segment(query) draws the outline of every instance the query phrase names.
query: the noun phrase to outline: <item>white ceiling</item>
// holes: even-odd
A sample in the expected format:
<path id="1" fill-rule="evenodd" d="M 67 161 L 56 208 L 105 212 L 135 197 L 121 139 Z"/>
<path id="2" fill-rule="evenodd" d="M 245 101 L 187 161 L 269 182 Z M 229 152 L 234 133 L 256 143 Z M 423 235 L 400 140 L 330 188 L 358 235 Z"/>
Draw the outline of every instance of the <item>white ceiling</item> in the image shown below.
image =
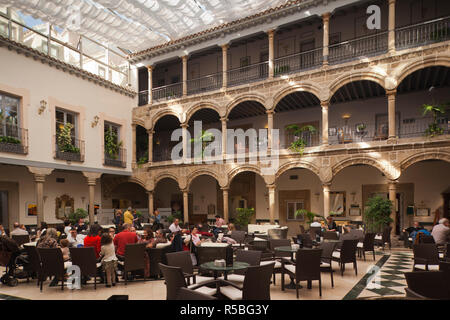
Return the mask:
<path id="1" fill-rule="evenodd" d="M 0 4 L 12 7 L 43 21 L 47 21 L 62 28 L 66 28 L 91 38 L 136 52 L 207 29 L 251 15 L 288 2 L 287 0 L 47 0 L 0 0 Z"/>

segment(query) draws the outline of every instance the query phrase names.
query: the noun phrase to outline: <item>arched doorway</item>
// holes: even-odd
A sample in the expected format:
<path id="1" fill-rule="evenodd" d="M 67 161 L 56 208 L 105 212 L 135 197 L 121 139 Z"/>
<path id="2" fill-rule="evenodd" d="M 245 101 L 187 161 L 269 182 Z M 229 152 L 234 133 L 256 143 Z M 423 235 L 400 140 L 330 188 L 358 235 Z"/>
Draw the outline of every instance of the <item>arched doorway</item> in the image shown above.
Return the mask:
<path id="1" fill-rule="evenodd" d="M 169 114 L 158 119 L 154 127 L 153 142 L 153 162 L 167 161 L 171 160 L 171 156 L 172 148 L 179 143 L 181 143 L 181 137 L 179 141 L 171 141 L 171 136 L 174 130 L 180 129 L 180 122 L 176 116 Z"/>
<path id="2" fill-rule="evenodd" d="M 158 210 L 162 218 L 161 222 L 167 226 L 169 225 L 167 218 L 168 216 L 175 215 L 183 219 L 183 194 L 180 189 L 178 183 L 175 179 L 169 177 L 165 177 L 157 182 L 154 191 L 154 208 Z M 190 196 L 189 203 L 192 204 L 192 200 Z"/>
<path id="3" fill-rule="evenodd" d="M 218 214 L 223 217 L 223 201 L 221 189 L 217 181 L 213 176 L 207 174 L 203 174 L 195 177 L 191 182 L 189 188 L 189 198 L 192 198 L 192 204 L 189 208 L 189 224 L 207 223 L 209 221 L 213 221 L 216 214 Z"/>

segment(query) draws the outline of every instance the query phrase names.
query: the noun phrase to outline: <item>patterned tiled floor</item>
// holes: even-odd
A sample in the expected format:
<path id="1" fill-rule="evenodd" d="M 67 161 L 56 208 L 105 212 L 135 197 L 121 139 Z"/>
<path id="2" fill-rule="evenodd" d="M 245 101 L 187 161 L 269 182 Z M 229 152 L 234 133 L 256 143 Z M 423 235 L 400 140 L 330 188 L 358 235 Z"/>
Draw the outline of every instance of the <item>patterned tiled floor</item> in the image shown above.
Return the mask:
<path id="1" fill-rule="evenodd" d="M 367 273 L 343 299 L 351 299 L 368 297 L 387 296 L 404 296 L 405 292 L 404 288 L 407 286 L 406 281 L 404 276 L 404 272 L 408 272 L 412 270 L 413 259 L 412 261 L 413 254 L 410 252 L 397 252 L 393 251 L 384 255 Z"/>

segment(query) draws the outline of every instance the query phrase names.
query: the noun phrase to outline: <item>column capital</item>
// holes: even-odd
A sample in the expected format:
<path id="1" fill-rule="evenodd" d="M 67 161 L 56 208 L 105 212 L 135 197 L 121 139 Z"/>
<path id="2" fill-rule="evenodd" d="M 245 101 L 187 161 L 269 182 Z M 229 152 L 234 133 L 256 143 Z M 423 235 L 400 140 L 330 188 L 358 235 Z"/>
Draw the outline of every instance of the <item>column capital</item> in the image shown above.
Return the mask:
<path id="1" fill-rule="evenodd" d="M 331 16 L 331 13 L 329 12 L 324 13 L 322 14 L 322 18 L 323 20 L 328 22 Z"/>
<path id="2" fill-rule="evenodd" d="M 389 98 L 391 97 L 395 97 L 397 92 L 397 90 L 395 89 L 391 90 L 386 90 L 386 94 Z"/>
<path id="3" fill-rule="evenodd" d="M 394 180 L 388 179 L 388 184 L 390 185 L 394 185 L 394 187 L 397 183 L 398 185 L 398 180 Z"/>
<path id="4" fill-rule="evenodd" d="M 83 170 L 82 174 L 87 178 L 88 185 L 96 185 L 96 180 L 101 177 L 102 173 L 96 172 L 84 172 Z"/>
<path id="5" fill-rule="evenodd" d="M 225 43 L 227 44 L 221 44 L 220 46 L 224 52 L 225 51 L 228 49 L 229 49 L 230 46 L 229 43 Z"/>
<path id="6" fill-rule="evenodd" d="M 148 65 L 147 68 L 148 72 L 152 72 L 154 67 L 153 65 Z"/>
<path id="7" fill-rule="evenodd" d="M 221 117 L 220 120 L 222 122 L 227 122 L 230 120 L 226 117 Z"/>
<path id="8" fill-rule="evenodd" d="M 148 135 L 153 134 L 156 132 L 152 129 L 148 129 L 146 130 L 147 134 L 150 134 Z"/>
<path id="9" fill-rule="evenodd" d="M 184 188 L 186 189 L 180 189 L 180 190 L 183 194 L 183 196 L 188 194 L 189 192 L 189 188 Z"/>
<path id="10" fill-rule="evenodd" d="M 276 29 L 270 29 L 265 32 L 267 33 L 269 37 L 274 37 L 274 36 Z"/>
<path id="11" fill-rule="evenodd" d="M 322 108 L 328 108 L 330 103 L 329 101 L 321 101 L 320 103 Z"/>
<path id="12" fill-rule="evenodd" d="M 34 175 L 35 182 L 45 182 L 45 177 L 53 172 L 54 169 L 50 168 L 35 167 L 29 166 L 27 167 L 30 172 L 30 173 Z"/>
<path id="13" fill-rule="evenodd" d="M 268 109 L 267 111 L 266 109 L 266 114 L 271 115 L 273 115 L 275 113 L 274 109 Z"/>
<path id="14" fill-rule="evenodd" d="M 186 122 L 182 123 L 180 125 L 181 128 L 186 129 L 189 127 L 188 123 Z"/>
<path id="15" fill-rule="evenodd" d="M 270 191 L 274 191 L 276 187 L 276 185 L 274 184 L 269 184 L 271 185 L 266 185 L 266 186 L 269 190 Z"/>
<path id="16" fill-rule="evenodd" d="M 389 5 L 395 5 L 396 1 L 397 0 L 389 0 L 388 3 L 389 1 Z"/>
<path id="17" fill-rule="evenodd" d="M 227 192 L 231 189 L 228 187 L 221 187 L 220 189 L 224 192 Z"/>
<path id="18" fill-rule="evenodd" d="M 324 182 L 326 183 L 322 183 L 323 190 L 324 189 L 328 189 L 328 191 L 332 183 L 330 182 Z"/>
<path id="19" fill-rule="evenodd" d="M 181 58 L 183 62 L 187 62 L 188 56 L 189 55 L 184 55 L 182 56 L 181 57 Z"/>
<path id="20" fill-rule="evenodd" d="M 152 190 L 146 190 L 146 193 L 149 195 L 153 195 L 154 191 Z"/>

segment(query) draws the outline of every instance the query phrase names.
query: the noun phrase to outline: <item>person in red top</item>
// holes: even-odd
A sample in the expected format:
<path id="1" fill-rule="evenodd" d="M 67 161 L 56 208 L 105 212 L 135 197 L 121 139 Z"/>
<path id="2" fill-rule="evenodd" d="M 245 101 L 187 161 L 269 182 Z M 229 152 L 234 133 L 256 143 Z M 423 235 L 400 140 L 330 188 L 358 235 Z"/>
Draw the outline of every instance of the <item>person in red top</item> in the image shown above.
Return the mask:
<path id="1" fill-rule="evenodd" d="M 130 231 L 131 227 L 131 224 L 123 224 L 123 231 L 117 234 L 114 238 L 114 244 L 116 248 L 116 255 L 118 256 L 119 260 L 123 260 L 124 258 L 123 257 L 125 253 L 125 248 L 127 244 L 133 244 L 138 242 L 138 239 L 136 233 Z"/>
<path id="2" fill-rule="evenodd" d="M 97 259 L 99 258 L 99 254 L 101 249 L 101 239 L 100 235 L 102 231 L 102 230 L 101 226 L 97 224 L 92 224 L 94 225 L 90 226 L 89 233 L 84 239 L 84 247 L 94 247 Z"/>

